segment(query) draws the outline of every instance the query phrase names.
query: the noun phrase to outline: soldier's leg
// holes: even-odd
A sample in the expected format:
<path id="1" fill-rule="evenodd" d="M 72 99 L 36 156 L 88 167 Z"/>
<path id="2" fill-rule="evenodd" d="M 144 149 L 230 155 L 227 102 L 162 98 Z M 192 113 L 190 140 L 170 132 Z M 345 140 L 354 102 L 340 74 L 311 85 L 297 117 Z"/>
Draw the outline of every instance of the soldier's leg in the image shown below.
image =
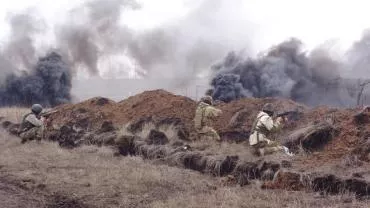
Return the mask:
<path id="1" fill-rule="evenodd" d="M 41 141 L 43 137 L 44 133 L 44 127 L 42 126 L 40 127 L 36 127 L 36 138 L 35 138 L 37 141 Z"/>
<path id="2" fill-rule="evenodd" d="M 213 128 L 206 126 L 204 126 L 199 132 L 198 134 L 200 138 L 204 139 L 208 139 L 220 141 L 221 140 L 218 134 Z"/>
<path id="3" fill-rule="evenodd" d="M 273 141 L 272 141 L 268 143 L 264 149 L 265 154 L 272 154 L 276 152 L 282 151 L 284 150 L 282 146 L 277 142 Z"/>
<path id="4" fill-rule="evenodd" d="M 216 130 L 215 130 L 212 128 L 211 127 L 209 133 L 213 139 L 217 141 L 221 141 L 221 139 L 219 135 Z"/>
<path id="5" fill-rule="evenodd" d="M 264 156 L 265 152 L 264 154 L 264 148 L 266 147 L 267 143 L 266 141 L 260 141 L 260 142 L 252 146 L 252 154 L 256 156 Z"/>
<path id="6" fill-rule="evenodd" d="M 277 147 L 266 147 L 262 149 L 264 149 L 264 153 L 265 155 L 272 154 L 278 152 L 282 150 L 280 147 L 276 146 Z"/>
<path id="7" fill-rule="evenodd" d="M 38 128 L 33 128 L 29 130 L 20 134 L 21 139 L 22 137 L 22 142 L 21 142 L 22 144 L 27 142 L 27 141 L 35 139 L 37 136 L 37 132 Z"/>

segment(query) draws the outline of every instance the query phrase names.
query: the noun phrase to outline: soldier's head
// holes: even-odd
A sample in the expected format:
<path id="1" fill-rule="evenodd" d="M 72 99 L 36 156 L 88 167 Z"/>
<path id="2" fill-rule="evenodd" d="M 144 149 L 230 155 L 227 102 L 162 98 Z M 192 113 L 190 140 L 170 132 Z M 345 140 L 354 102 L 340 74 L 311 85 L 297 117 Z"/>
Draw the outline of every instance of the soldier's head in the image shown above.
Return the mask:
<path id="1" fill-rule="evenodd" d="M 274 107 L 272 103 L 267 103 L 263 106 L 262 111 L 266 113 L 270 116 L 272 116 L 274 113 Z"/>
<path id="2" fill-rule="evenodd" d="M 208 103 L 206 104 L 213 105 L 213 98 L 211 96 L 207 95 L 208 96 L 203 96 L 205 97 L 201 98 L 201 102 Z"/>
<path id="3" fill-rule="evenodd" d="M 33 106 L 32 104 L 31 110 L 34 114 L 38 115 L 42 112 L 43 108 L 40 104 L 34 104 Z"/>

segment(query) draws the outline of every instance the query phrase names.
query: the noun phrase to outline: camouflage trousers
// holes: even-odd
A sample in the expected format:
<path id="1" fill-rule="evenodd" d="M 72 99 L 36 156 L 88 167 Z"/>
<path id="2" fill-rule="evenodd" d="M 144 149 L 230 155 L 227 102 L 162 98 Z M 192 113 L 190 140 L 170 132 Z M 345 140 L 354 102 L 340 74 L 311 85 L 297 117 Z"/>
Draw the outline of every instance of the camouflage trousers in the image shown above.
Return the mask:
<path id="1" fill-rule="evenodd" d="M 252 146 L 252 153 L 257 156 L 262 156 L 270 154 L 284 150 L 283 147 L 278 142 L 272 141 L 268 143 L 267 141 L 260 141 L 260 142 Z"/>
<path id="2" fill-rule="evenodd" d="M 42 137 L 43 139 L 44 128 L 42 127 L 35 127 L 33 128 L 32 128 L 27 131 L 23 132 L 19 135 L 22 140 L 22 143 L 26 143 L 28 141 L 34 140 L 41 141 Z"/>
<path id="3" fill-rule="evenodd" d="M 198 135 L 200 139 L 210 139 L 218 141 L 221 141 L 221 139 L 216 130 L 215 131 L 212 127 L 206 126 L 203 127 L 199 130 L 197 130 Z"/>

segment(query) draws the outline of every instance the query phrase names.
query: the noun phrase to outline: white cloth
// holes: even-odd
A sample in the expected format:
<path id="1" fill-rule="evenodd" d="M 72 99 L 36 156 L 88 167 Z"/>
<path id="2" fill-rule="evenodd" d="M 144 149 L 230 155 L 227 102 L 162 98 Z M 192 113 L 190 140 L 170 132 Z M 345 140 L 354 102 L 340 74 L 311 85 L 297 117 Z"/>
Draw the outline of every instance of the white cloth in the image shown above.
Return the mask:
<path id="1" fill-rule="evenodd" d="M 264 112 L 260 112 L 257 116 L 258 122 L 257 120 L 256 129 L 257 129 L 260 127 L 264 126 L 267 130 L 272 131 L 272 130 L 280 127 L 281 125 L 282 124 L 278 120 L 274 122 L 272 118 L 266 113 Z M 254 133 L 250 135 L 249 140 L 250 145 L 255 145 L 260 141 L 265 141 L 268 143 L 272 142 L 263 134 L 259 132 L 255 131 L 254 132 Z"/>

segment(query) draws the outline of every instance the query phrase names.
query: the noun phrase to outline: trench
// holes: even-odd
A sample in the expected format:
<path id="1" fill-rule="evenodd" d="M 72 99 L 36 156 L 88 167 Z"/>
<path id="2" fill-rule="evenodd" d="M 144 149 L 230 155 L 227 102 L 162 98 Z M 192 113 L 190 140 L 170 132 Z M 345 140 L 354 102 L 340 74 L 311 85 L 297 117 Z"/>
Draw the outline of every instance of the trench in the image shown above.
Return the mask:
<path id="1" fill-rule="evenodd" d="M 251 162 L 241 161 L 237 155 L 226 156 L 220 155 L 207 155 L 198 151 L 193 151 L 185 147 L 175 147 L 167 145 L 150 145 L 133 136 L 125 136 L 120 139 L 118 146 L 119 151 L 122 156 L 137 156 L 147 160 L 153 160 L 160 161 L 165 164 L 182 168 L 194 170 L 204 174 L 208 174 L 215 177 L 226 177 L 231 178 L 233 183 L 242 186 L 248 185 L 253 180 L 261 180 L 263 183 L 262 188 L 271 189 L 281 189 L 299 191 L 305 191 L 324 192 L 330 194 L 340 194 L 346 192 L 350 192 L 359 197 L 370 196 L 370 182 L 357 178 L 342 178 L 332 174 L 318 173 L 303 173 L 290 170 L 291 164 L 287 161 L 275 162 L 277 161 L 267 161 L 263 159 Z"/>

